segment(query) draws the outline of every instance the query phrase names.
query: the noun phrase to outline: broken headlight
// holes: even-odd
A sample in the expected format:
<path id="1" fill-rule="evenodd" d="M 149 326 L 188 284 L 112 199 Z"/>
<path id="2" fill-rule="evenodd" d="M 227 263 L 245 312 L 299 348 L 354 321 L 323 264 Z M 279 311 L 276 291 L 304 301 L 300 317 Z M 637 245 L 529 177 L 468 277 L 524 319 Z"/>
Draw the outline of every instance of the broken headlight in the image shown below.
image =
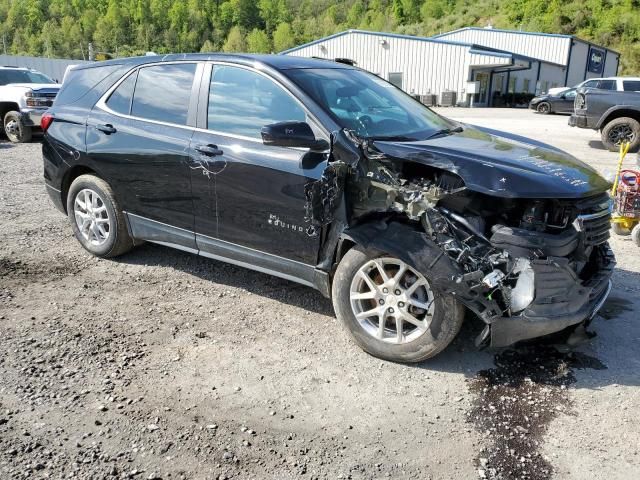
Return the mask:
<path id="1" fill-rule="evenodd" d="M 524 258 L 519 258 L 516 262 L 513 272 L 519 274 L 516 284 L 511 291 L 511 299 L 510 306 L 513 313 L 516 313 L 521 311 L 531 304 L 535 296 L 534 271 L 529 261 Z"/>

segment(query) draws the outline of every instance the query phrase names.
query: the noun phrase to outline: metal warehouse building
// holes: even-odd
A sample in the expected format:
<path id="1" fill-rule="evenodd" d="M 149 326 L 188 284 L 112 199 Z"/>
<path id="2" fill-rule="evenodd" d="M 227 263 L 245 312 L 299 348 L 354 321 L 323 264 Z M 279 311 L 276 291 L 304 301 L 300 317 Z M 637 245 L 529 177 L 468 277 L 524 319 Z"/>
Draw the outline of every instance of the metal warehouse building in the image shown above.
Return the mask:
<path id="1" fill-rule="evenodd" d="M 539 94 L 557 86 L 572 86 L 588 78 L 617 75 L 619 56 L 617 52 L 590 43 L 569 35 L 550 34 L 469 27 L 431 37 L 422 37 L 356 30 L 350 30 L 332 35 L 286 51 L 281 54 L 309 57 L 318 57 L 330 59 L 345 58 L 355 61 L 357 65 L 386 79 L 413 95 L 420 96 L 424 103 L 445 105 L 464 104 L 475 106 L 497 106 L 510 94 Z"/>

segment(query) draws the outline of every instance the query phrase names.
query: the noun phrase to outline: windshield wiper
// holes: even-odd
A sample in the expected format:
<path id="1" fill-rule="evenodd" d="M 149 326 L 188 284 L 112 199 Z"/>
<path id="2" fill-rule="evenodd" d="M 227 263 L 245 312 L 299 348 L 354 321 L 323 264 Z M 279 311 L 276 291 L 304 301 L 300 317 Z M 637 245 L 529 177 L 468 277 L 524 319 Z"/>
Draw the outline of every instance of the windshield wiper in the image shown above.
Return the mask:
<path id="1" fill-rule="evenodd" d="M 430 135 L 426 138 L 427 140 L 441 135 L 450 135 L 456 133 L 460 133 L 464 131 L 463 127 L 459 126 L 451 129 L 449 128 L 442 129 L 437 131 Z"/>

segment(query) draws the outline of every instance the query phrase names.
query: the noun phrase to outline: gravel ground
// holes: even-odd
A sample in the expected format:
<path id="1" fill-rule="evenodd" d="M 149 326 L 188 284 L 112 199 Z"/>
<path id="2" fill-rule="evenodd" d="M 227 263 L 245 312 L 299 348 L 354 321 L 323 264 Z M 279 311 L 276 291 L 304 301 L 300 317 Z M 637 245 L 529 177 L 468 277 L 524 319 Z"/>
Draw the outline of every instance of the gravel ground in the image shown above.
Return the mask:
<path id="1" fill-rule="evenodd" d="M 476 352 L 472 341 L 483 325 L 469 317 L 456 341 L 439 357 L 416 366 L 397 365 L 372 358 L 353 346 L 337 324 L 329 301 L 309 288 L 159 246 L 145 245 L 114 261 L 92 259 L 73 238 L 66 219 L 52 207 L 43 186 L 39 144 L 14 146 L 0 140 L 0 478 L 139 478 L 143 479 L 292 478 L 392 478 L 457 479 L 496 478 L 621 479 L 640 478 L 640 375 L 639 325 L 640 259 L 637 248 L 625 237 L 611 240 L 619 261 L 612 297 L 592 326 L 598 336 L 575 353 L 563 354 L 544 346 L 516 350 Z M 527 135 L 555 144 L 605 170 L 615 168 L 616 155 L 588 146 L 598 134 L 569 128 L 563 116 L 542 117 L 527 111 L 444 109 L 453 118 Z"/>

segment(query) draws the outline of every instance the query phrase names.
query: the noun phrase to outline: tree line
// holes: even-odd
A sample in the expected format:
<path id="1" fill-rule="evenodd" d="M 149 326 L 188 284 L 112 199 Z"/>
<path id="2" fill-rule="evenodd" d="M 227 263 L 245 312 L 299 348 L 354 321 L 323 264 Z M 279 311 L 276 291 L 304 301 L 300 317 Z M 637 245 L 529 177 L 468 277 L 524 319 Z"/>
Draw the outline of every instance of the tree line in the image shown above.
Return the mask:
<path id="1" fill-rule="evenodd" d="M 88 44 L 92 43 L 96 51 L 116 56 L 138 55 L 146 53 L 237 51 L 261 53 L 278 52 L 306 42 L 350 28 L 428 36 L 466 26 L 492 26 L 500 28 L 571 34 L 622 52 L 621 72 L 627 74 L 640 73 L 640 0 L 475 0 L 0 0 L 0 51 L 4 53 L 81 59 L 88 57 Z"/>

